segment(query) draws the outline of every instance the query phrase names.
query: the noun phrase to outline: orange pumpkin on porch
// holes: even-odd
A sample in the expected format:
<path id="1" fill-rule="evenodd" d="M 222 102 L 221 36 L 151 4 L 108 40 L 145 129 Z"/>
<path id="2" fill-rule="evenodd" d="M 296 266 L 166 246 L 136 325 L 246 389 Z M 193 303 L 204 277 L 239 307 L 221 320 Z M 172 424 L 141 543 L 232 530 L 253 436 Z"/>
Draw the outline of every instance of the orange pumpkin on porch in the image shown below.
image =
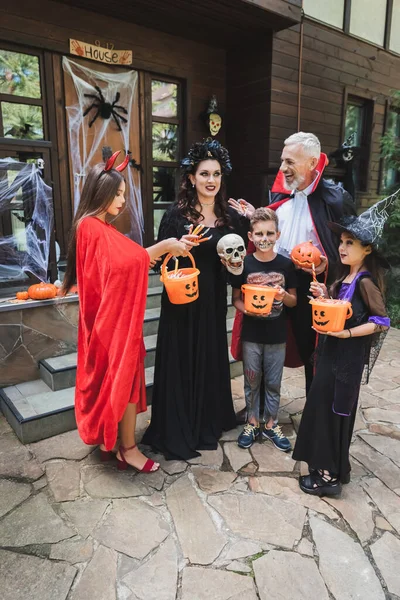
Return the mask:
<path id="1" fill-rule="evenodd" d="M 28 294 L 31 299 L 38 300 L 50 299 L 56 297 L 57 291 L 57 287 L 50 283 L 41 283 L 39 284 L 34 284 L 28 288 Z"/>
<path id="2" fill-rule="evenodd" d="M 314 263 L 315 268 L 320 265 L 321 261 L 321 253 L 319 249 L 314 245 L 312 241 L 308 241 L 299 244 L 295 246 L 292 250 L 291 255 L 291 259 L 294 264 L 299 267 L 302 268 L 312 269 Z"/>
<path id="3" fill-rule="evenodd" d="M 16 298 L 19 300 L 27 300 L 29 297 L 29 295 L 27 291 L 23 291 L 21 292 L 17 292 L 16 294 Z"/>

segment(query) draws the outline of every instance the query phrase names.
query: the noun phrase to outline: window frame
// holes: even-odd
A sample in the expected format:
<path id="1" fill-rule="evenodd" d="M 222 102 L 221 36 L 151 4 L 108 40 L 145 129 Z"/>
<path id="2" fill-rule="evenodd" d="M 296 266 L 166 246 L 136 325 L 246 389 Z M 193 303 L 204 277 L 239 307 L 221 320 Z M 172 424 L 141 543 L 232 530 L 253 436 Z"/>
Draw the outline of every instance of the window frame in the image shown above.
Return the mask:
<path id="1" fill-rule="evenodd" d="M 31 98 L 27 96 L 21 96 L 10 94 L 5 94 L 0 91 L 0 144 L 15 140 L 18 141 L 27 142 L 29 146 L 31 142 L 35 142 L 39 144 L 44 144 L 49 141 L 48 110 L 46 95 L 45 70 L 45 52 L 39 50 L 21 46 L 21 48 L 5 42 L 0 42 L 0 50 L 3 50 L 20 54 L 26 54 L 38 57 L 39 65 L 40 88 L 41 98 Z M 43 140 L 37 139 L 33 140 L 22 138 L 9 138 L 4 136 L 3 122 L 2 117 L 1 102 L 6 102 L 16 104 L 22 104 L 38 106 L 42 107 Z"/>
<path id="2" fill-rule="evenodd" d="M 141 96 L 144 100 L 143 104 L 144 114 L 142 120 L 143 129 L 142 134 L 142 163 L 144 167 L 143 177 L 144 201 L 143 211 L 146 228 L 144 234 L 145 245 L 153 244 L 155 240 L 154 229 L 154 209 L 167 210 L 171 204 L 162 202 L 155 204 L 153 200 L 153 167 L 165 167 L 179 170 L 186 133 L 185 129 L 186 125 L 184 105 L 185 91 L 184 80 L 157 73 L 141 72 L 139 82 Z M 153 152 L 152 131 L 153 123 L 164 123 L 178 126 L 178 149 L 176 161 L 157 161 L 153 159 Z M 160 81 L 177 85 L 177 117 L 166 117 L 152 116 L 152 81 Z M 175 184 L 178 186 L 178 177 Z"/>
<path id="3" fill-rule="evenodd" d="M 0 102 L 4 101 L 22 104 L 38 105 L 42 107 L 43 133 L 44 140 L 37 139 L 13 138 L 0 136 L 0 151 L 7 152 L 7 150 L 26 153 L 42 153 L 44 160 L 44 180 L 52 189 L 53 199 L 54 221 L 53 233 L 50 242 L 48 273 L 52 280 L 56 279 L 57 269 L 55 258 L 55 239 L 54 230 L 63 226 L 59 214 L 59 187 L 56 183 L 54 175 L 55 165 L 51 166 L 55 158 L 57 144 L 52 134 L 54 129 L 52 121 L 54 115 L 50 113 L 50 106 L 48 101 L 49 87 L 53 75 L 50 68 L 49 60 L 50 52 L 27 46 L 0 41 L 0 49 L 21 54 L 28 54 L 39 58 L 39 69 L 41 98 L 34 98 L 0 93 Z M 27 281 L 0 282 L 0 294 L 2 289 L 7 289 L 10 285 L 14 288 L 21 284 L 26 287 Z M 0 109 L 0 133 L 3 133 L 2 113 Z M 29 279 L 33 282 L 38 281 L 34 275 L 29 275 Z M 65 232 L 61 232 L 63 238 Z"/>
<path id="4" fill-rule="evenodd" d="M 344 94 L 342 112 L 342 121 L 339 146 L 341 146 L 345 139 L 345 132 L 347 108 L 349 104 L 357 105 L 356 102 L 359 101 L 359 105 L 362 105 L 365 109 L 363 120 L 363 127 L 360 146 L 361 150 L 361 156 L 359 160 L 359 167 L 362 174 L 360 178 L 362 185 L 356 189 L 356 195 L 359 193 L 368 193 L 370 190 L 370 179 L 368 176 L 372 150 L 372 137 L 375 108 L 375 97 L 367 92 L 355 88 L 345 87 Z"/>
<path id="5" fill-rule="evenodd" d="M 382 135 L 386 134 L 388 130 L 389 122 L 390 112 L 395 112 L 400 116 L 400 108 L 393 105 L 391 100 L 387 99 L 385 103 L 385 107 L 384 122 L 383 126 Z M 385 160 L 382 156 L 379 163 L 379 169 L 378 188 L 377 193 L 384 193 L 385 189 L 384 183 L 385 165 Z M 400 171 L 397 169 L 396 174 L 395 183 L 392 185 L 400 185 Z"/>

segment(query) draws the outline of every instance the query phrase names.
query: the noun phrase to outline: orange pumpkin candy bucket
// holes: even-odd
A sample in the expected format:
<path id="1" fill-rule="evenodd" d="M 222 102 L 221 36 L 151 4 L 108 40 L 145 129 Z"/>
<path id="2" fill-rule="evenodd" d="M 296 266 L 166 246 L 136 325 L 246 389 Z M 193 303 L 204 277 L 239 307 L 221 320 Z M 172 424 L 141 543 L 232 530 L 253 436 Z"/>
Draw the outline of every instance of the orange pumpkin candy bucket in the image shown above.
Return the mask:
<path id="1" fill-rule="evenodd" d="M 175 257 L 175 269 L 172 271 L 168 271 L 167 264 L 172 257 L 169 253 L 164 260 L 161 269 L 161 275 L 160 279 L 164 285 L 169 299 L 172 304 L 186 304 L 197 300 L 199 296 L 198 277 L 200 272 L 196 267 L 192 254 L 188 252 L 187 256 L 191 259 L 192 267 L 178 269 L 178 259 Z"/>
<path id="2" fill-rule="evenodd" d="M 320 298 L 316 298 L 309 301 L 312 306 L 313 327 L 319 332 L 323 333 L 330 332 L 338 332 L 344 330 L 346 320 L 352 316 L 353 312 L 351 302 L 344 300 Z"/>
<path id="3" fill-rule="evenodd" d="M 248 313 L 252 313 L 255 315 L 266 316 L 271 312 L 275 296 L 277 292 L 275 288 L 267 286 L 256 286 L 258 285 L 243 284 L 241 288 L 243 295 L 245 310 Z"/>

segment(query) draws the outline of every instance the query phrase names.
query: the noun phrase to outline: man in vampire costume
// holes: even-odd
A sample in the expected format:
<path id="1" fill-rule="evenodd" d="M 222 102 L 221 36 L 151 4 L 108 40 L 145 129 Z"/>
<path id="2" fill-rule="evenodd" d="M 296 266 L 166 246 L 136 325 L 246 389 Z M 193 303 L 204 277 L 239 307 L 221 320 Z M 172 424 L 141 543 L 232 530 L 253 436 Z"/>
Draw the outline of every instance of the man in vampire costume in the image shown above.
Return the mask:
<path id="1" fill-rule="evenodd" d="M 282 153 L 280 169 L 272 188 L 269 207 L 277 212 L 279 223 L 280 237 L 276 245 L 276 251 L 289 258 L 291 251 L 297 244 L 310 240 L 319 248 L 323 255 L 321 265 L 315 269 L 319 280 L 329 284 L 334 276 L 335 265 L 339 259 L 338 250 L 338 238 L 327 226 L 328 222 L 338 222 L 342 216 L 355 214 L 354 203 L 349 193 L 340 186 L 323 178 L 323 172 L 328 162 L 326 154 L 321 153 L 320 142 L 314 134 L 299 132 L 286 139 Z M 298 269 L 297 306 L 288 310 L 289 320 L 287 347 L 285 365 L 289 367 L 305 366 L 306 392 L 310 389 L 313 376 L 312 356 L 315 348 L 316 334 L 312 328 L 311 309 L 308 298 L 312 272 L 305 269 Z M 237 312 L 232 334 L 231 353 L 237 360 L 241 360 L 241 346 L 240 342 L 242 314 Z M 248 252 L 255 251 L 250 242 Z M 237 417 L 240 423 L 243 418 L 241 412 Z"/>
<path id="2" fill-rule="evenodd" d="M 340 186 L 323 178 L 323 172 L 328 162 L 326 154 L 322 154 L 319 139 L 312 133 L 299 132 L 286 139 L 282 153 L 280 169 L 271 191 L 271 200 L 270 207 L 276 211 L 279 221 L 280 237 L 277 243 L 276 251 L 289 258 L 291 250 L 298 244 L 310 240 L 318 247 L 324 257 L 320 266 L 315 269 L 319 280 L 330 283 L 334 274 L 334 267 L 339 259 L 337 237 L 328 227 L 327 222 L 338 222 L 344 215 L 355 214 L 354 203 L 349 193 Z M 316 333 L 311 327 L 311 308 L 308 297 L 312 271 L 298 268 L 297 306 L 290 310 L 292 329 L 299 357 L 305 368 L 306 382 L 306 392 L 308 393 L 313 377 L 313 367 L 311 358 L 314 351 Z M 292 362 L 288 354 L 287 366 L 296 366 Z"/>

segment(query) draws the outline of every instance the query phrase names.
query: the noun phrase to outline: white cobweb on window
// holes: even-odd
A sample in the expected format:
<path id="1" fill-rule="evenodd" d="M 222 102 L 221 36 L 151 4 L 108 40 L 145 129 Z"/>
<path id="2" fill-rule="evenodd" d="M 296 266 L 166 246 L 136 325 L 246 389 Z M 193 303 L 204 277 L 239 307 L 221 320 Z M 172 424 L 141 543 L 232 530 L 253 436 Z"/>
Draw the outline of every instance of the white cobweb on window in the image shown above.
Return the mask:
<path id="1" fill-rule="evenodd" d="M 111 146 L 113 152 L 121 150 L 121 159 L 130 148 L 129 143 L 133 125 L 133 104 L 137 89 L 138 75 L 136 71 L 130 70 L 112 73 L 98 71 L 79 64 L 63 56 L 63 68 L 72 78 L 76 93 L 77 102 L 66 107 L 68 122 L 68 133 L 74 181 L 74 207 L 76 212 L 80 199 L 81 190 L 88 172 L 93 165 L 101 161 L 101 150 L 103 146 Z M 126 210 L 129 214 L 130 230 L 127 236 L 139 243 L 142 243 L 143 223 L 143 217 L 140 184 L 136 183 L 133 174 L 132 169 L 129 165 L 124 174 L 127 183 L 126 200 Z M 84 94 L 91 94 L 98 97 L 98 91 L 95 86 L 100 88 L 105 101 L 110 104 L 114 102 L 119 94 L 117 105 L 124 107 L 127 112 L 116 110 L 126 121 L 118 120 L 122 131 L 118 132 L 118 127 L 114 118 L 103 119 L 100 114 L 90 128 L 89 125 L 96 113 L 96 106 L 84 117 L 84 112 L 93 102 L 94 98 L 89 98 Z"/>
<path id="2" fill-rule="evenodd" d="M 400 196 L 400 188 L 396 192 L 378 202 L 368 209 L 358 217 L 359 221 L 359 226 L 363 232 L 368 232 L 370 238 L 372 243 L 379 243 L 384 229 L 385 224 L 389 217 L 388 210 L 391 206 Z"/>
<path id="3" fill-rule="evenodd" d="M 47 281 L 47 275 L 50 245 L 53 223 L 53 212 L 52 189 L 43 182 L 40 171 L 35 164 L 20 163 L 10 158 L 0 159 L 0 218 L 2 223 L 3 235 L 0 239 L 0 282 L 25 279 L 27 273 L 31 273 L 43 281 Z"/>

